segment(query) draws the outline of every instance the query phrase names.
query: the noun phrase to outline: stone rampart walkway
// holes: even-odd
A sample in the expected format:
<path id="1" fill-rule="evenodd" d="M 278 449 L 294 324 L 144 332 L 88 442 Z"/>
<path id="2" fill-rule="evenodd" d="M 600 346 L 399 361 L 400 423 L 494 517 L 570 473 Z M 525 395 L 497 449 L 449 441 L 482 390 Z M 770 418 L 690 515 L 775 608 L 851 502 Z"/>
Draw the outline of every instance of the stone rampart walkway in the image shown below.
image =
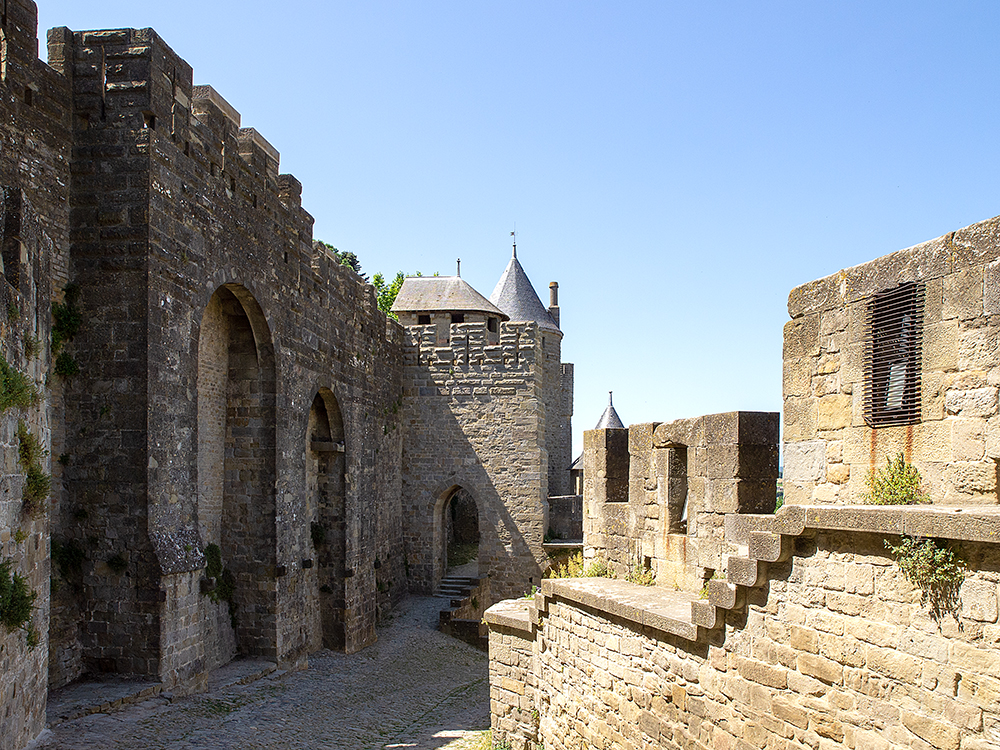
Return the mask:
<path id="1" fill-rule="evenodd" d="M 287 673 L 275 672 L 244 686 L 239 684 L 172 701 L 162 695 L 109 714 L 93 714 L 54 725 L 32 746 L 32 750 L 152 750 L 255 749 L 362 750 L 381 748 L 405 748 L 409 750 L 459 750 L 472 744 L 472 732 L 489 727 L 488 667 L 486 654 L 434 630 L 441 601 L 432 597 L 411 597 L 400 605 L 390 623 L 378 631 L 379 642 L 355 655 L 323 651 L 310 656 L 308 670 Z"/>

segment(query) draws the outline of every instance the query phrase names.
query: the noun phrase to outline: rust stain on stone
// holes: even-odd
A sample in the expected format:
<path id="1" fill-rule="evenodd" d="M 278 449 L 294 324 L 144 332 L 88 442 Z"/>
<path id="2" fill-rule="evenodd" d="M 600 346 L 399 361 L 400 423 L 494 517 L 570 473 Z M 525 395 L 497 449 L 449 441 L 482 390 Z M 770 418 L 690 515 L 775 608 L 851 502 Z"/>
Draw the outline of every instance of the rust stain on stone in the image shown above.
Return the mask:
<path id="1" fill-rule="evenodd" d="M 913 425 L 908 425 L 906 428 L 906 436 L 904 452 L 904 458 L 907 463 L 912 463 L 913 433 Z"/>
<path id="2" fill-rule="evenodd" d="M 877 430 L 873 429 L 870 429 L 870 470 L 874 472 L 877 460 Z"/>

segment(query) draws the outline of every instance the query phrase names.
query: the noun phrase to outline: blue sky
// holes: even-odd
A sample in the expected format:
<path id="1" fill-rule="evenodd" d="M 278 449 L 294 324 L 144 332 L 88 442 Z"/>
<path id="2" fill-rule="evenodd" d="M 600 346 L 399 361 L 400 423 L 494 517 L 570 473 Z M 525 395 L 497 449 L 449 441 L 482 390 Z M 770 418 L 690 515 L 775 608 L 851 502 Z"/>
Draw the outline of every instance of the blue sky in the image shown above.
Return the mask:
<path id="1" fill-rule="evenodd" d="M 661 421 L 735 409 L 781 411 L 781 333 L 791 287 L 998 214 L 1000 4 L 993 2 L 516 2 L 256 2 L 171 0 L 166 2 L 40 0 L 40 28 L 153 27 L 195 69 L 195 84 L 210 83 L 282 153 L 282 169 L 303 181 L 303 205 L 316 219 L 315 236 L 358 255 L 366 271 L 450 273 L 461 256 L 463 277 L 488 296 L 510 257 L 509 235 L 516 222 L 519 258 L 545 302 L 548 281 L 559 280 L 566 361 L 576 362 L 575 438 L 597 421 L 611 389 L 624 422 Z"/>

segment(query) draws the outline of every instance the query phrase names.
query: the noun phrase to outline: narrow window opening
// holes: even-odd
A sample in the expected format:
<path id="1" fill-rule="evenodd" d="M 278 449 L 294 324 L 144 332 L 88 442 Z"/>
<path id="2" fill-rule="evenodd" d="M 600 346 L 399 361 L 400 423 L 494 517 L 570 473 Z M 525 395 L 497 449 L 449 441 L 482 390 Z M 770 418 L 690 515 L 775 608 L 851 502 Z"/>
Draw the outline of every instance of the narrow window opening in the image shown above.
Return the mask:
<path id="1" fill-rule="evenodd" d="M 287 250 L 285 250 L 283 255 L 285 264 L 286 263 L 288 263 L 288 259 L 289 255 Z"/>
<path id="2" fill-rule="evenodd" d="M 866 423 L 872 428 L 919 423 L 921 410 L 920 371 L 924 287 L 920 283 L 910 282 L 875 294 L 868 303 L 868 336 L 865 342 L 865 383 L 864 414 Z"/>
<path id="3" fill-rule="evenodd" d="M 252 196 L 252 205 L 255 209 L 258 207 L 257 196 L 258 195 L 254 194 Z"/>
<path id="4" fill-rule="evenodd" d="M 184 152 L 185 156 L 190 156 L 190 143 L 189 141 L 185 141 L 184 146 Z"/>
<path id="5" fill-rule="evenodd" d="M 236 190 L 236 183 L 235 178 L 230 177 L 230 191 L 235 192 Z"/>
<path id="6" fill-rule="evenodd" d="M 418 315 L 418 325 L 429 325 L 431 322 L 431 315 Z"/>
<path id="7" fill-rule="evenodd" d="M 214 162 L 210 162 L 210 174 L 212 177 L 216 177 L 218 172 L 218 168 L 216 164 Z"/>
<path id="8" fill-rule="evenodd" d="M 143 129 L 155 130 L 156 123 L 156 119 L 155 115 L 151 112 L 145 111 L 143 114 Z"/>
<path id="9" fill-rule="evenodd" d="M 33 105 L 33 91 L 30 87 L 26 87 L 24 93 L 24 101 L 25 105 L 29 107 Z"/>
<path id="10" fill-rule="evenodd" d="M 488 332 L 493 333 L 497 333 L 498 329 L 498 320 L 494 317 L 489 317 L 487 320 L 487 328 Z"/>
<path id="11" fill-rule="evenodd" d="M 451 316 L 451 324 L 461 323 L 465 323 L 465 315 L 460 313 L 452 313 Z"/>

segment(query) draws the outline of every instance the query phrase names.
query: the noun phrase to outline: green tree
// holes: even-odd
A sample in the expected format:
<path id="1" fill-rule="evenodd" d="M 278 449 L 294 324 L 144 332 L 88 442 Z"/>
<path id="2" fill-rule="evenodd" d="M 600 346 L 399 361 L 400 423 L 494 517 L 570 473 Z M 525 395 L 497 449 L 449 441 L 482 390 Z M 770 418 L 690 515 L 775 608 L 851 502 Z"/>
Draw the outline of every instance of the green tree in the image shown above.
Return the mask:
<path id="1" fill-rule="evenodd" d="M 348 251 L 340 251 L 333 245 L 324 241 L 320 240 L 318 242 L 331 252 L 337 262 L 341 265 L 350 267 L 357 274 L 367 281 L 367 279 L 362 272 L 362 267 L 358 258 L 355 253 Z"/>
<path id="2" fill-rule="evenodd" d="M 406 276 L 399 270 L 392 282 L 387 283 L 384 276 L 380 273 L 376 273 L 373 277 L 372 282 L 375 289 L 378 308 L 388 316 L 394 319 L 398 319 L 396 315 L 390 311 Z"/>

